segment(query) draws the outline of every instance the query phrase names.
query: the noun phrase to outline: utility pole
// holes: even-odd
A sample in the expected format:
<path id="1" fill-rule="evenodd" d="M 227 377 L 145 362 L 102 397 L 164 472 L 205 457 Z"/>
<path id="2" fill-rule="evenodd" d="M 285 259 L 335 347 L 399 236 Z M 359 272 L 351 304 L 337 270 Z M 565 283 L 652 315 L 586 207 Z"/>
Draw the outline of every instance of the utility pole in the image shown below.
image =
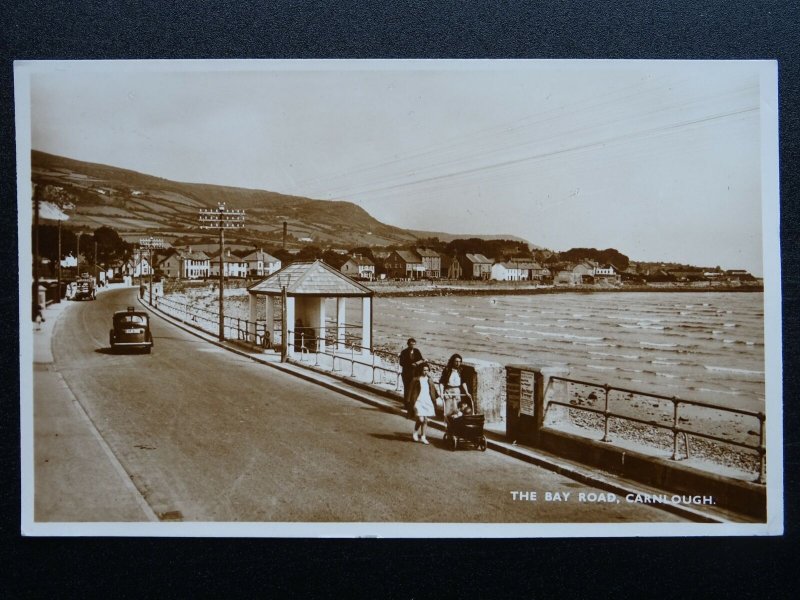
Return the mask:
<path id="1" fill-rule="evenodd" d="M 149 250 L 149 261 L 148 265 L 149 277 L 149 303 L 151 307 L 153 304 L 153 261 L 152 257 L 153 249 L 159 249 L 164 247 L 163 240 L 161 239 L 150 236 L 147 238 L 143 238 L 139 240 L 140 248 L 145 248 Z"/>
<path id="2" fill-rule="evenodd" d="M 60 303 L 62 293 L 61 284 L 61 245 L 62 241 L 61 220 L 60 218 L 58 221 L 58 251 L 57 258 L 58 262 L 57 269 L 57 290 L 56 303 Z"/>
<path id="3" fill-rule="evenodd" d="M 203 209 L 199 211 L 200 228 L 205 229 L 216 229 L 219 233 L 219 244 L 220 248 L 219 263 L 219 340 L 223 342 L 225 338 L 224 329 L 224 230 L 242 228 L 245 220 L 245 212 L 242 210 L 226 210 L 225 203 L 218 203 L 218 207 L 216 210 L 210 209 Z"/>
<path id="4" fill-rule="evenodd" d="M 79 231 L 77 235 L 76 258 L 76 278 L 80 278 L 80 239 L 83 233 L 83 232 Z"/>

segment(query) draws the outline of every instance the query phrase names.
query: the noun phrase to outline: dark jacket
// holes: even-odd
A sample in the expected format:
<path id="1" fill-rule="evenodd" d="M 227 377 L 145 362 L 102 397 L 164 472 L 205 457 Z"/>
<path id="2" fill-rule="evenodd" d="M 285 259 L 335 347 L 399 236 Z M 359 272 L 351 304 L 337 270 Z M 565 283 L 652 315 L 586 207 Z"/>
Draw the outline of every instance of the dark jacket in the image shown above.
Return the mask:
<path id="1" fill-rule="evenodd" d="M 402 369 L 404 375 L 412 374 L 415 367 L 414 363 L 419 362 L 424 360 L 420 351 L 416 348 L 411 348 L 407 347 L 399 353 L 399 363 Z"/>

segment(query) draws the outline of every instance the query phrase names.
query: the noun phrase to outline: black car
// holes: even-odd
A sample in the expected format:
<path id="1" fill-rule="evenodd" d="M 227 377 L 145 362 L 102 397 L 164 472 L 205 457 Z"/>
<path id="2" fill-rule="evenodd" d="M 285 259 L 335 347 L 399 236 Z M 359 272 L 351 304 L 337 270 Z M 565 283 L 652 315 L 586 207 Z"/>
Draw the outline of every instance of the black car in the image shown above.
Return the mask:
<path id="1" fill-rule="evenodd" d="M 112 351 L 122 347 L 127 348 L 140 348 L 149 353 L 154 345 L 149 325 L 149 316 L 145 311 L 137 310 L 132 306 L 123 311 L 115 312 L 113 318 L 113 327 L 110 331 L 110 344 Z"/>

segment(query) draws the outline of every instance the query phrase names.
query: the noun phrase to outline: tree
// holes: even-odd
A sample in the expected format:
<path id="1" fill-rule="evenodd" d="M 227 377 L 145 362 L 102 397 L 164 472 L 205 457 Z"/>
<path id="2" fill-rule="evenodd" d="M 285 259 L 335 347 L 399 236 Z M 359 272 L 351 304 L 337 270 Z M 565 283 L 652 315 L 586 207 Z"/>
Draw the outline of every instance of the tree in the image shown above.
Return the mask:
<path id="1" fill-rule="evenodd" d="M 92 243 L 92 253 L 94 250 L 94 242 L 97 242 L 97 262 L 104 264 L 108 264 L 119 260 L 123 260 L 130 255 L 132 248 L 132 244 L 126 242 L 121 238 L 116 230 L 110 227 L 103 226 L 95 230 L 90 243 Z"/>

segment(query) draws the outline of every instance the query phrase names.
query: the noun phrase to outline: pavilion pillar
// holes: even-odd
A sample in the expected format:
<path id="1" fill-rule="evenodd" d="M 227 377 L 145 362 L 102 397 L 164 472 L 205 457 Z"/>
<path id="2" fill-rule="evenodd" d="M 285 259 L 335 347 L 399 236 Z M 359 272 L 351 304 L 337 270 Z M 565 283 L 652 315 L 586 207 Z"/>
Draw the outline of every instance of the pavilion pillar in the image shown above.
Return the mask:
<path id="1" fill-rule="evenodd" d="M 258 298 L 256 294 L 251 293 L 249 296 L 249 316 L 247 325 L 248 341 L 254 343 L 256 334 L 257 306 Z"/>
<path id="2" fill-rule="evenodd" d="M 318 321 L 317 326 L 317 336 L 318 338 L 316 346 L 317 352 L 321 352 L 324 353 L 326 349 L 326 307 L 325 298 L 323 297 L 319 299 Z"/>
<path id="3" fill-rule="evenodd" d="M 336 350 L 338 350 L 344 346 L 346 338 L 345 337 L 346 330 L 345 329 L 346 322 L 345 318 L 346 298 L 342 297 L 336 297 L 337 315 L 337 333 L 336 337 L 337 341 L 337 345 Z"/>
<path id="4" fill-rule="evenodd" d="M 289 295 L 286 300 L 286 314 L 283 315 L 284 322 L 286 323 L 286 328 L 288 332 L 287 339 L 282 342 L 286 345 L 287 351 L 289 356 L 293 356 L 295 343 L 295 298 Z"/>
<path id="5" fill-rule="evenodd" d="M 271 296 L 266 296 L 265 334 L 268 338 L 268 342 L 270 347 L 274 344 L 275 339 L 274 324 L 274 298 Z"/>
<path id="6" fill-rule="evenodd" d="M 362 339 L 361 346 L 363 347 L 362 354 L 371 354 L 371 349 L 372 345 L 371 336 L 372 317 L 371 312 L 371 298 L 367 296 L 362 298 Z"/>

